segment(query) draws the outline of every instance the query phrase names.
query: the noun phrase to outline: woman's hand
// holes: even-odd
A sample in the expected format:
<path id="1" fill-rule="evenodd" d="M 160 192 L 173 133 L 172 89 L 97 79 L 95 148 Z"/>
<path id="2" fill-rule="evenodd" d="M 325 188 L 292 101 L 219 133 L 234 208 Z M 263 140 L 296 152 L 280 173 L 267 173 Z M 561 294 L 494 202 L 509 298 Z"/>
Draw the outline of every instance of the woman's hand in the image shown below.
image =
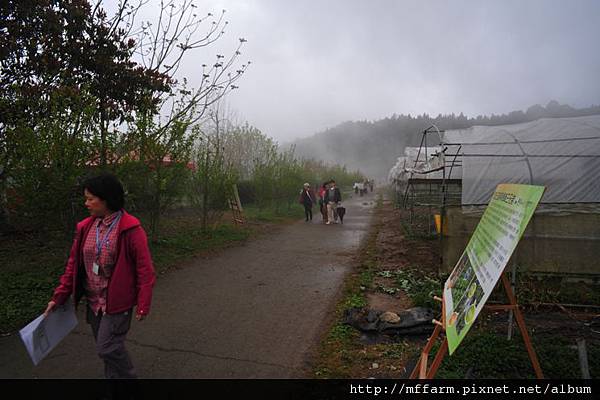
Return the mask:
<path id="1" fill-rule="evenodd" d="M 137 321 L 141 321 L 145 319 L 146 317 L 146 315 L 142 314 L 136 313 L 135 317 Z"/>
<path id="2" fill-rule="evenodd" d="M 44 312 L 44 318 L 48 316 L 50 312 L 52 312 L 56 306 L 56 302 L 51 300 L 48 304 L 46 309 Z"/>

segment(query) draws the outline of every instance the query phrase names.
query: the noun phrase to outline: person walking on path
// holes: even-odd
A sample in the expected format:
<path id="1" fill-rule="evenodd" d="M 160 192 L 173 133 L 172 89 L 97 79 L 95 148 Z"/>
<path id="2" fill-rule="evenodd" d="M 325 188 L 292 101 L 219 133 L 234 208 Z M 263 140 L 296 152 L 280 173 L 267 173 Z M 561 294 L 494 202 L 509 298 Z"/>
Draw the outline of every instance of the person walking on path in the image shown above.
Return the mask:
<path id="1" fill-rule="evenodd" d="M 328 188 L 327 187 L 327 182 L 324 182 L 319 189 L 318 196 L 319 194 L 319 202 L 320 210 L 322 217 L 323 223 L 325 223 L 328 221 L 327 210 L 327 205 L 325 201 L 325 196 Z"/>
<path id="2" fill-rule="evenodd" d="M 312 221 L 312 210 L 314 203 L 315 195 L 311 188 L 309 183 L 304 183 L 303 188 L 300 195 L 300 203 L 304 205 L 305 213 L 305 222 Z"/>
<path id="3" fill-rule="evenodd" d="M 64 272 L 44 313 L 46 316 L 55 309 L 57 305 L 62 305 L 72 296 L 76 306 L 84 295 L 87 300 L 86 320 L 90 324 L 95 341 L 97 353 L 104 363 L 104 373 L 106 378 L 136 378 L 137 374 L 124 344 L 126 336 L 130 328 L 133 308 L 137 305 L 135 312 L 135 320 L 142 321 L 149 313 L 155 277 L 155 273 L 147 241 L 147 236 L 138 219 L 123 210 L 124 200 L 124 190 L 118 179 L 110 173 L 87 179 L 83 184 L 86 207 L 91 215 L 77 224 L 76 234 Z"/>
<path id="4" fill-rule="evenodd" d="M 336 210 L 338 203 L 340 203 L 342 199 L 340 190 L 336 186 L 335 180 L 330 180 L 330 186 L 325 195 L 325 202 L 327 206 L 328 220 L 326 224 L 337 223 L 338 216 Z"/>

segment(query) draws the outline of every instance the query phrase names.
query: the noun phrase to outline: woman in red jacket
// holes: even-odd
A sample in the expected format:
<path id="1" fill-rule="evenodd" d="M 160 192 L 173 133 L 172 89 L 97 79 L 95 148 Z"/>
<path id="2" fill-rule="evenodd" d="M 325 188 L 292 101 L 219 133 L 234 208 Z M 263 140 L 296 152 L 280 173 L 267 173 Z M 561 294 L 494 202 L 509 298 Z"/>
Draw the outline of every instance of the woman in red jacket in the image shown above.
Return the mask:
<path id="1" fill-rule="evenodd" d="M 325 223 L 328 221 L 326 205 L 324 201 L 325 196 L 327 191 L 327 182 L 326 182 L 322 184 L 322 185 L 319 189 L 318 193 L 319 199 L 319 203 L 320 211 L 322 215 L 323 223 Z"/>
<path id="2" fill-rule="evenodd" d="M 91 215 L 77 224 L 77 230 L 65 271 L 45 311 L 46 315 L 58 305 L 63 305 L 72 294 L 76 306 L 84 295 L 87 301 L 87 309 L 86 320 L 91 326 L 98 354 L 105 363 L 105 378 L 135 378 L 136 374 L 129 355 L 124 345 L 125 338 L 130 327 L 133 309 L 137 304 L 135 316 L 138 321 L 143 320 L 149 313 L 155 274 L 147 242 L 146 234 L 138 219 L 129 214 L 123 209 L 124 201 L 123 187 L 117 178 L 109 174 L 104 174 L 87 180 L 83 183 L 85 204 Z"/>

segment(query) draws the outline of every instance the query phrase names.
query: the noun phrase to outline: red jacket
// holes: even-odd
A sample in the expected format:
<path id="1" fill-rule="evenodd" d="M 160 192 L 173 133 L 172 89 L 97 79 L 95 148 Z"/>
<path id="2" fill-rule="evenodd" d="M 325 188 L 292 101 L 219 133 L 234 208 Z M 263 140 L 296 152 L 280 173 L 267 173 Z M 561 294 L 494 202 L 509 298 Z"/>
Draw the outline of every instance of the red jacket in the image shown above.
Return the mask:
<path id="1" fill-rule="evenodd" d="M 106 307 L 106 314 L 119 313 L 128 310 L 137 304 L 137 313 L 145 315 L 149 313 L 152 295 L 152 291 L 155 281 L 155 274 L 145 232 L 141 226 L 139 220 L 123 210 L 123 214 L 118 224 L 118 238 L 116 248 L 116 260 L 113 272 L 109 280 Z M 85 293 L 84 282 L 86 275 L 83 259 L 83 246 L 85 239 L 93 224 L 95 217 L 88 217 L 77 224 L 77 231 L 64 272 L 60 279 L 60 285 L 55 289 L 52 299 L 59 305 L 64 303 L 72 293 L 76 306 Z"/>
<path id="2" fill-rule="evenodd" d="M 319 189 L 318 194 L 320 199 L 323 200 L 324 200 L 324 199 L 327 189 L 325 189 L 322 187 L 320 188 Z"/>

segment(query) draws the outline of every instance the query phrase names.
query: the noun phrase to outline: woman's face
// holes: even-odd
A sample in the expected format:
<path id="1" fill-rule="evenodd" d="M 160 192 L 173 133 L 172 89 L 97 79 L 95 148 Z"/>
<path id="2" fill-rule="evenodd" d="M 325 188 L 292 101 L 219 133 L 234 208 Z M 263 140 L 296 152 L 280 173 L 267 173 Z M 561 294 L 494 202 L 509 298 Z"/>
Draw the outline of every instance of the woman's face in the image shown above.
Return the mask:
<path id="1" fill-rule="evenodd" d="M 85 205 L 88 210 L 92 216 L 100 217 L 104 217 L 109 211 L 106 204 L 106 201 L 99 198 L 91 193 L 86 189 L 84 191 L 85 201 Z"/>

